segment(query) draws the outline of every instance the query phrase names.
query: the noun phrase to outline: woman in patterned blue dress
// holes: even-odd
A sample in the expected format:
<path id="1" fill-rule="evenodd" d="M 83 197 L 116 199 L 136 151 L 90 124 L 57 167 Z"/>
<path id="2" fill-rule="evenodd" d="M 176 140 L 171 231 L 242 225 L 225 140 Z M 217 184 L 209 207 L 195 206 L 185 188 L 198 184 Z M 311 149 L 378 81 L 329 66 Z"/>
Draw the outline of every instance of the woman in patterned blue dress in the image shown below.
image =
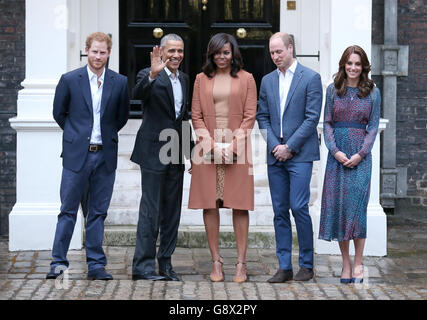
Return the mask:
<path id="1" fill-rule="evenodd" d="M 363 282 L 363 251 L 366 237 L 367 221 L 367 209 L 369 198 L 372 161 L 371 151 L 377 134 L 380 116 L 381 95 L 378 89 L 368 75 L 370 71 L 370 65 L 366 54 L 363 49 L 355 45 L 347 48 L 340 59 L 338 72 L 334 77 L 334 81 L 327 89 L 324 116 L 324 135 L 325 143 L 329 151 L 326 168 L 323 188 L 321 212 L 319 238 L 328 241 L 334 240 L 338 241 L 342 256 L 343 265 L 340 283 Z M 353 269 L 352 270 L 349 252 L 350 239 L 354 241 L 355 253 Z"/>

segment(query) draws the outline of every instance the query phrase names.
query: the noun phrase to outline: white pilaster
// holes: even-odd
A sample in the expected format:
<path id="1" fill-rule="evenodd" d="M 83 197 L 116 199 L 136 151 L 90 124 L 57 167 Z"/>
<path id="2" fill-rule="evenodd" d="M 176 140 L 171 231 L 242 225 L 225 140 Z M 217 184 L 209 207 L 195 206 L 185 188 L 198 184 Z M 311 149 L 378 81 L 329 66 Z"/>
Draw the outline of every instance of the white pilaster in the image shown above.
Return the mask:
<path id="1" fill-rule="evenodd" d="M 338 70 L 338 64 L 342 54 L 347 47 L 355 44 L 361 46 L 370 58 L 371 54 L 371 27 L 372 0 L 329 0 L 324 3 L 329 5 L 329 11 L 322 13 L 326 17 L 330 17 L 325 22 L 330 25 L 324 27 L 324 36 L 325 48 L 330 48 L 322 56 L 327 60 L 322 71 L 323 82 L 327 84 L 332 81 L 332 77 Z M 385 129 L 388 120 L 381 120 L 379 132 L 372 150 L 372 169 L 370 199 L 368 204 L 367 217 L 367 237 L 365 245 L 364 255 L 371 256 L 385 256 L 387 253 L 387 227 L 386 216 L 379 202 L 380 166 L 380 132 Z M 340 254 L 339 246 L 336 241 L 329 242 L 318 239 L 320 217 L 321 197 L 319 197 L 316 202 L 315 218 L 313 222 L 315 238 L 315 252 L 319 254 Z M 325 145 L 322 136 L 321 149 L 321 178 L 323 187 L 323 180 L 326 164 L 328 151 Z M 319 132 L 323 135 L 323 112 L 319 127 Z M 354 254 L 354 246 L 352 241 L 350 248 L 351 254 Z M 329 65 L 329 70 L 324 69 Z M 325 76 L 329 76 L 328 80 Z"/>
<path id="2" fill-rule="evenodd" d="M 17 111 L 17 117 L 10 119 L 11 126 L 17 131 L 17 201 L 9 217 L 9 247 L 10 251 L 23 250 L 44 250 L 52 248 L 57 218 L 60 208 L 59 190 L 62 168 L 60 155 L 62 131 L 53 120 L 52 109 L 55 88 L 60 76 L 67 71 L 69 55 L 68 33 L 69 11 L 69 0 L 48 0 L 42 1 L 26 0 L 26 77 L 21 86 L 25 88 L 18 92 Z M 82 245 L 82 220 L 79 214 L 70 249 L 80 249 Z"/>

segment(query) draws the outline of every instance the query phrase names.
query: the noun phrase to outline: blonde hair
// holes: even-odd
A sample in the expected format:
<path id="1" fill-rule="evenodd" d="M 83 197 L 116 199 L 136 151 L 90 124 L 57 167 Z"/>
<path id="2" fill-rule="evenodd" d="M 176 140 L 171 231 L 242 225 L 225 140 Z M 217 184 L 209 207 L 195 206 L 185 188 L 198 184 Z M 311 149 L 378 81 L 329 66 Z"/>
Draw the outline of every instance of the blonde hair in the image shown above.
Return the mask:
<path id="1" fill-rule="evenodd" d="M 94 41 L 102 42 L 106 42 L 107 44 L 108 51 L 111 51 L 112 45 L 112 41 L 110 36 L 102 32 L 97 32 L 90 34 L 86 39 L 86 48 L 89 49 Z"/>

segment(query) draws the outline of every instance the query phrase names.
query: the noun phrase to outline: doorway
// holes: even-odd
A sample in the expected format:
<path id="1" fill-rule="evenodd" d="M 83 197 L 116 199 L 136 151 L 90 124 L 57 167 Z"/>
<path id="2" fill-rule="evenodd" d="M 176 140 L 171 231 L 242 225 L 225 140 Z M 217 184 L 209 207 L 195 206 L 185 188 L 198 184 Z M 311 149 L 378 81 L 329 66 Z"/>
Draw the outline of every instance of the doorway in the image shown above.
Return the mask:
<path id="1" fill-rule="evenodd" d="M 190 76 L 191 90 L 196 76 L 201 70 L 204 61 L 207 44 L 213 34 L 224 32 L 234 35 L 239 45 L 243 58 L 245 70 L 253 74 L 258 90 L 263 76 L 276 68 L 269 57 L 268 41 L 271 35 L 280 29 L 280 0 L 145 0 L 119 0 L 120 53 L 120 73 L 128 76 L 129 88 L 134 88 L 136 81 L 136 76 L 139 70 L 150 66 L 150 53 L 154 45 L 159 45 L 161 37 L 169 33 L 176 33 L 183 38 L 185 45 L 185 54 L 181 69 Z M 141 118 L 141 113 L 139 103 L 135 101 L 131 107 L 131 118 Z"/>

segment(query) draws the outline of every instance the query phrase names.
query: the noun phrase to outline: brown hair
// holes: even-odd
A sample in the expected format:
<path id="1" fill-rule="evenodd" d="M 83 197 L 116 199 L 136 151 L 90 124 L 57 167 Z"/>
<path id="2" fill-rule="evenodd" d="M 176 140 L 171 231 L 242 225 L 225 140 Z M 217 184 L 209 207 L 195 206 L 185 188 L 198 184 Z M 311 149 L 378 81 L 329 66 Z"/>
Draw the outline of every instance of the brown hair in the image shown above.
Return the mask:
<path id="1" fill-rule="evenodd" d="M 371 69 L 370 63 L 368 58 L 364 50 L 360 46 L 354 45 L 345 49 L 339 62 L 339 68 L 338 72 L 334 76 L 334 83 L 338 96 L 341 97 L 346 94 L 347 79 L 347 75 L 345 70 L 345 66 L 351 54 L 355 54 L 359 55 L 361 59 L 362 69 L 358 84 L 357 86 L 359 90 L 358 97 L 360 98 L 368 96 L 374 87 L 374 82 L 370 79 L 368 75 Z"/>
<path id="2" fill-rule="evenodd" d="M 233 36 L 229 34 L 225 33 L 218 33 L 211 38 L 207 46 L 206 61 L 202 69 L 205 74 L 210 78 L 215 75 L 217 66 L 214 62 L 214 56 L 226 43 L 230 43 L 232 54 L 232 58 L 230 74 L 233 77 L 237 77 L 237 73 L 243 68 L 243 61 L 237 42 Z"/>
<path id="3" fill-rule="evenodd" d="M 284 44 L 286 48 L 289 48 L 290 43 L 294 49 L 294 45 L 292 36 L 286 33 L 282 32 L 277 32 L 271 36 L 270 39 L 270 40 L 274 38 L 280 38 Z"/>
<path id="4" fill-rule="evenodd" d="M 90 48 L 94 40 L 95 41 L 102 42 L 106 42 L 107 44 L 108 51 L 111 51 L 112 45 L 112 41 L 110 36 L 102 32 L 97 32 L 90 34 L 86 39 L 86 48 Z"/>

